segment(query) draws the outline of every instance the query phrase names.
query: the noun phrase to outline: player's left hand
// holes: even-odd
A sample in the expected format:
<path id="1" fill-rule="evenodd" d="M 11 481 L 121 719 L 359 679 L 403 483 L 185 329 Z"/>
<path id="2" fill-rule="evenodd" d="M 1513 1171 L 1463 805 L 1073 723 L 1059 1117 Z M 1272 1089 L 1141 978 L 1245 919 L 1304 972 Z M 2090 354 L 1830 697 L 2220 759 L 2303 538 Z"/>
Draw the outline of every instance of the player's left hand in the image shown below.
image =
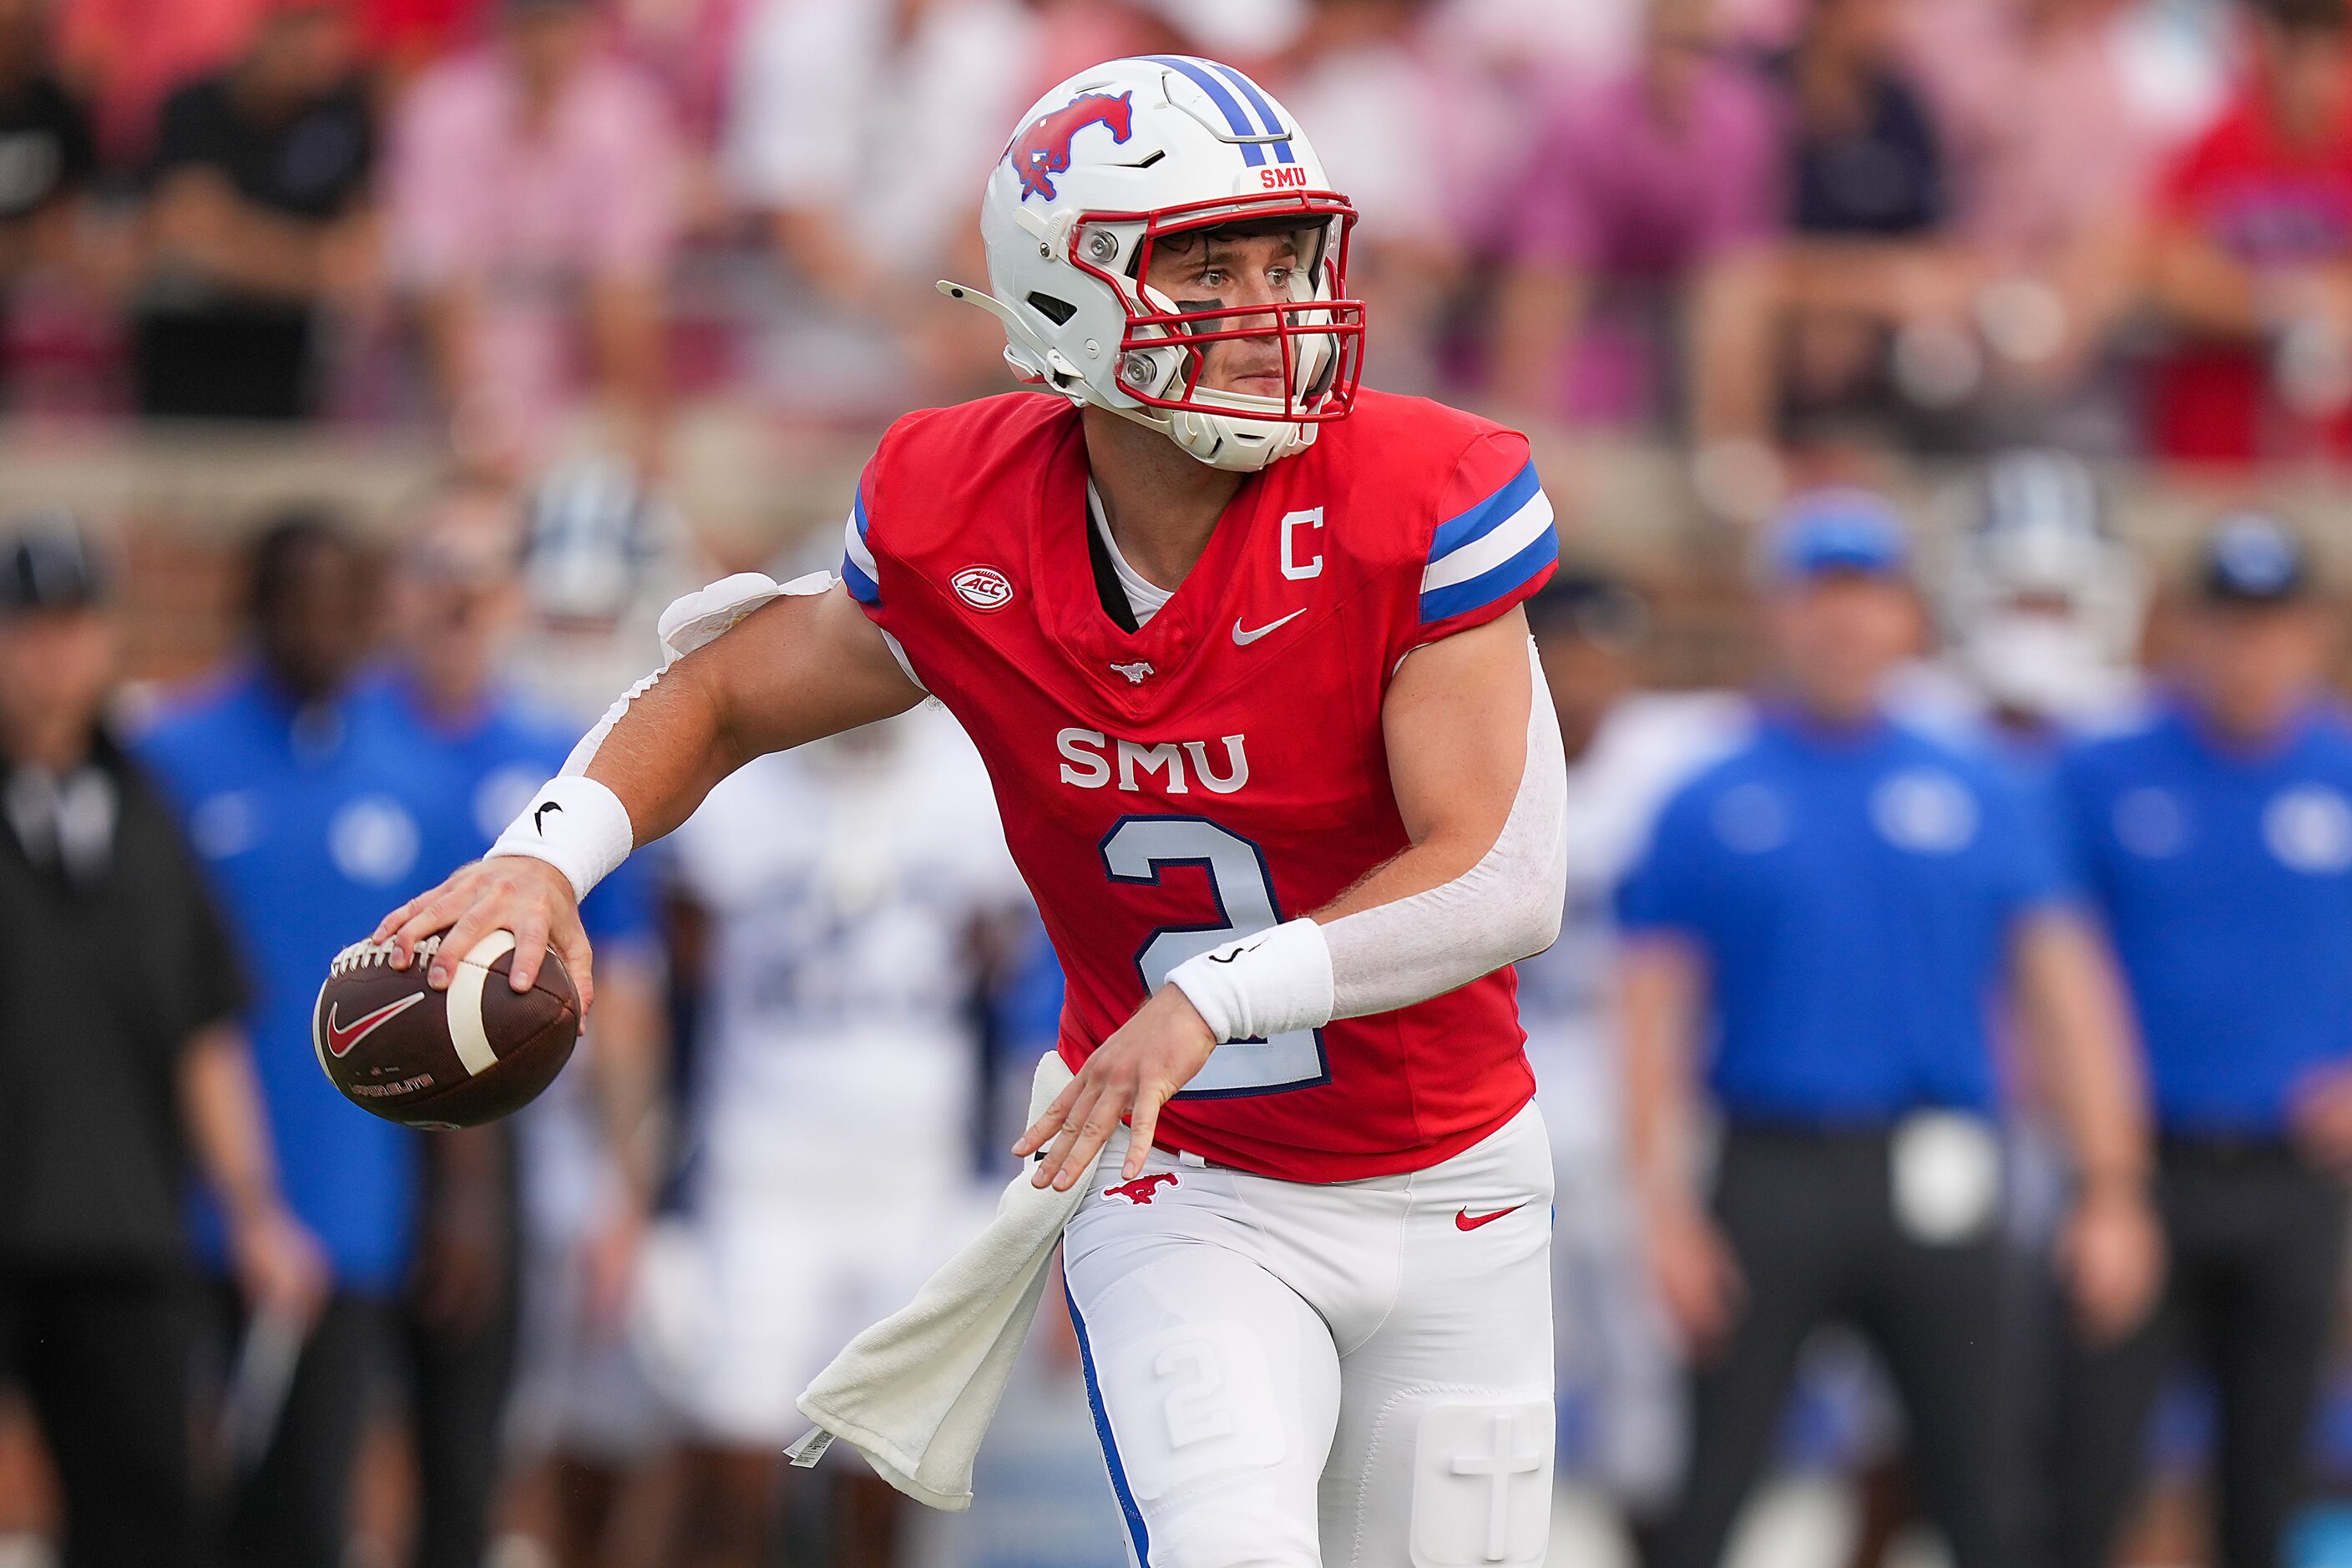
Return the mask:
<path id="1" fill-rule="evenodd" d="M 1071 1082 L 1014 1144 L 1013 1153 L 1024 1159 L 1052 1142 L 1032 1174 L 1033 1185 L 1067 1191 L 1082 1178 L 1123 1118 L 1130 1119 L 1130 1141 L 1122 1169 L 1126 1180 L 1139 1176 L 1151 1147 L 1160 1109 L 1201 1070 L 1218 1042 L 1180 987 L 1165 985 L 1091 1055 Z"/>
<path id="2" fill-rule="evenodd" d="M 2084 1338 L 2094 1344 L 2112 1343 L 2137 1329 L 2153 1307 L 2165 1273 L 2165 1247 L 2161 1228 L 2145 1191 L 2136 1184 L 2103 1184 L 2088 1187 L 2078 1199 L 2060 1242 L 2060 1260 L 2072 1295 L 2076 1320 Z"/>

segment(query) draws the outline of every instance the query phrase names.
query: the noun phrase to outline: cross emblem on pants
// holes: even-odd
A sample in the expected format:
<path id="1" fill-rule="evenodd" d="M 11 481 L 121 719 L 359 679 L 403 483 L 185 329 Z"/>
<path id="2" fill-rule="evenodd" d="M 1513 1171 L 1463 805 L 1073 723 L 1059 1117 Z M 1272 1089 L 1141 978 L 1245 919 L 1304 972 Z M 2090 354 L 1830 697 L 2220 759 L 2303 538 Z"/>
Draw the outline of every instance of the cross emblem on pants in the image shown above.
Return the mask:
<path id="1" fill-rule="evenodd" d="M 1488 1455 L 1456 1455 L 1449 1463 L 1454 1475 L 1486 1478 L 1489 1483 L 1485 1561 L 1503 1562 L 1507 1554 L 1510 1486 L 1515 1476 L 1540 1474 L 1546 1461 L 1541 1445 L 1530 1450 L 1516 1450 L 1512 1444 L 1514 1414 L 1497 1411 L 1492 1420 L 1493 1447 Z"/>

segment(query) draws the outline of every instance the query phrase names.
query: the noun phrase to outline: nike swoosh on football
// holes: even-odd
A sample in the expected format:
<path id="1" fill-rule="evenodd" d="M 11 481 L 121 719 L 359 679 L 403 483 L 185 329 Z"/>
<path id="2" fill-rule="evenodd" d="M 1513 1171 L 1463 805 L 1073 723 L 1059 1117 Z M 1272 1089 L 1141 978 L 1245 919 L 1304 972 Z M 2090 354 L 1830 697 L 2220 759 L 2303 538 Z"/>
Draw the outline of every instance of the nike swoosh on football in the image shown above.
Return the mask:
<path id="1" fill-rule="evenodd" d="M 326 1029 L 328 1048 L 331 1055 L 340 1058 L 345 1055 L 368 1035 L 402 1012 L 425 1000 L 424 993 L 419 992 L 399 999 L 364 1016 L 346 1028 L 338 1023 L 339 1004 L 331 1005 Z"/>
<path id="2" fill-rule="evenodd" d="M 1486 1215 L 1474 1216 L 1465 1207 L 1458 1211 L 1454 1220 L 1458 1230 L 1468 1232 L 1492 1223 L 1527 1205 L 1523 1204 Z"/>
<path id="3" fill-rule="evenodd" d="M 1252 630 L 1244 630 L 1240 620 L 1236 619 L 1232 633 L 1233 640 L 1236 646 L 1246 646 L 1265 636 L 1305 613 L 1303 606 L 1276 620 Z"/>

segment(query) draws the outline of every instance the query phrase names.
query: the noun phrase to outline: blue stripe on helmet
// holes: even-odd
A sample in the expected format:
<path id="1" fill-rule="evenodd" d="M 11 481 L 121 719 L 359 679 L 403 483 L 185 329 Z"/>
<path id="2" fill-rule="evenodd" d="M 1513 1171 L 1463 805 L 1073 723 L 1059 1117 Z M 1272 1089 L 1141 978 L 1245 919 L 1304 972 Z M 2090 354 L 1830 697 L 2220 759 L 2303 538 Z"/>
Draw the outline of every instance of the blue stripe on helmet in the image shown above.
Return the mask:
<path id="1" fill-rule="evenodd" d="M 1185 57 L 1153 56 L 1141 58 L 1177 70 L 1200 86 L 1227 118 L 1230 129 L 1238 136 L 1250 136 L 1261 133 L 1236 100 L 1203 63 Z M 1246 165 L 1262 166 L 1265 162 L 1264 147 L 1255 142 L 1244 142 L 1240 144 Z"/>
<path id="2" fill-rule="evenodd" d="M 1286 130 L 1278 114 L 1254 82 L 1233 67 L 1211 60 L 1209 67 L 1229 80 L 1252 106 L 1267 133 L 1281 133 Z M 1278 162 L 1288 163 L 1296 163 L 1287 135 L 1271 145 Z"/>

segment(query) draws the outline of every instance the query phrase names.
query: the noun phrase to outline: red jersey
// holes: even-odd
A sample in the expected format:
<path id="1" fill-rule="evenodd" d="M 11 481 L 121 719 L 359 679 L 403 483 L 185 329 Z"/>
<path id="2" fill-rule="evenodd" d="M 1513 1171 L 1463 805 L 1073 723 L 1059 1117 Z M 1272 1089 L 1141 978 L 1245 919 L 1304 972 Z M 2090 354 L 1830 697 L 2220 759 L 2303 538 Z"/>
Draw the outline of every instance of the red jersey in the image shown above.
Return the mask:
<path id="1" fill-rule="evenodd" d="M 1410 844 L 1391 786 L 1380 715 L 1391 675 L 1412 648 L 1496 616 L 1538 589 L 1557 563 L 1557 537 L 1523 436 L 1436 404 L 1365 391 L 1349 419 L 1323 426 L 1313 447 L 1246 479 L 1181 587 L 1138 632 L 1124 631 L 1102 605 L 1090 554 L 1087 458 L 1077 409 L 1060 400 L 1023 393 L 907 416 L 891 429 L 863 475 L 848 530 L 845 580 L 921 682 L 961 720 L 986 762 L 1012 852 L 1034 896 L 1067 979 L 1059 1048 L 1074 1068 L 1133 1014 L 1176 964 L 1221 942 L 1318 909 Z M 1426 1168 L 1507 1121 L 1533 1093 L 1507 969 L 1406 1009 L 1264 1040 L 1223 1044 L 1160 1120 L 1160 1142 L 1220 1163 L 1290 1181 L 1333 1182 Z"/>
<path id="2" fill-rule="evenodd" d="M 2331 264 L 2352 249 L 2352 134 L 2340 134 L 2319 145 L 2298 145 L 2284 141 L 2259 90 L 2244 96 L 2181 153 L 2159 183 L 2156 207 L 2161 220 L 2200 237 L 2233 259 L 2257 268 Z M 2150 367 L 2149 444 L 2158 455 L 2177 460 L 2245 464 L 2259 458 L 2352 453 L 2352 415 L 2298 416 L 2276 401 L 2264 350 L 2237 342 L 2189 340 L 2157 359 Z"/>

